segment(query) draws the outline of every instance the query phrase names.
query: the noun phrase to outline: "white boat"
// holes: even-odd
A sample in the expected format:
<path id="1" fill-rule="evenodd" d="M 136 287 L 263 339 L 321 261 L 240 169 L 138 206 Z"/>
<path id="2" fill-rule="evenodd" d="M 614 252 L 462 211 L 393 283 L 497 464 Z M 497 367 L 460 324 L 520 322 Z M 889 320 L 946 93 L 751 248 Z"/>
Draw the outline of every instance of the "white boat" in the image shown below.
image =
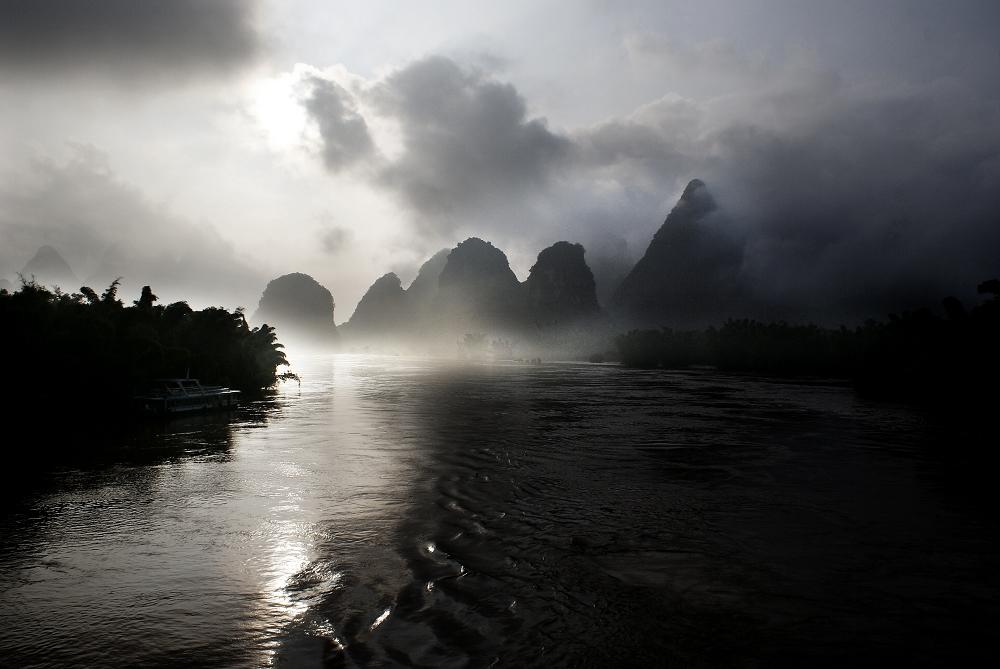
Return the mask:
<path id="1" fill-rule="evenodd" d="M 136 395 L 133 399 L 135 407 L 142 413 L 157 415 L 183 413 L 208 410 L 234 408 L 239 405 L 240 391 L 220 386 L 204 386 L 196 379 L 156 379 L 146 392 Z"/>

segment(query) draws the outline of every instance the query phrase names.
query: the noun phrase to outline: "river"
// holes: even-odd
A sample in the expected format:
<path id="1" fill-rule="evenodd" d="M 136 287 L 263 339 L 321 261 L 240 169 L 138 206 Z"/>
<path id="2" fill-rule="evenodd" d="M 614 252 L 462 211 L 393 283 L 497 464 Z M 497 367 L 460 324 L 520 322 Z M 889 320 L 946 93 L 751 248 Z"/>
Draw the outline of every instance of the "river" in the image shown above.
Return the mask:
<path id="1" fill-rule="evenodd" d="M 104 666 L 306 667 L 405 666 L 461 667 L 875 665 L 890 661 L 927 666 L 959 665 L 992 653 L 1000 611 L 1000 548 L 988 473 L 978 466 L 969 435 L 909 407 L 863 400 L 844 384 L 766 379 L 709 372 L 634 371 L 609 365 L 444 363 L 411 359 L 341 355 L 300 359 L 301 386 L 292 382 L 229 415 L 208 415 L 158 422 L 81 445 L 87 453 L 43 469 L 0 512 L 0 664 L 13 667 Z"/>

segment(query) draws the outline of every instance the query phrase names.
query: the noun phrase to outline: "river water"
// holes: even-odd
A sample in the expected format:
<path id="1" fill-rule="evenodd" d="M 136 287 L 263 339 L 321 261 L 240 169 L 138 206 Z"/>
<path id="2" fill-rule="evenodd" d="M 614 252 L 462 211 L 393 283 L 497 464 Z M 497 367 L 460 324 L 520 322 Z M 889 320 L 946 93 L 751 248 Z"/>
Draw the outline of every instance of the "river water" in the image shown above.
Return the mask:
<path id="1" fill-rule="evenodd" d="M 414 666 L 455 667 L 876 665 L 893 660 L 915 665 L 953 666 L 993 652 L 1000 618 L 1000 546 L 987 474 L 969 453 L 971 437 L 909 408 L 865 401 L 843 384 L 780 381 L 701 372 L 648 372 L 601 365 L 461 364 L 345 355 L 300 359 L 301 386 L 286 382 L 274 396 L 244 406 L 230 416 L 209 415 L 155 423 L 104 438 L 68 462 L 47 467 L 0 511 L 0 663 L 4 666 L 303 666 Z"/>

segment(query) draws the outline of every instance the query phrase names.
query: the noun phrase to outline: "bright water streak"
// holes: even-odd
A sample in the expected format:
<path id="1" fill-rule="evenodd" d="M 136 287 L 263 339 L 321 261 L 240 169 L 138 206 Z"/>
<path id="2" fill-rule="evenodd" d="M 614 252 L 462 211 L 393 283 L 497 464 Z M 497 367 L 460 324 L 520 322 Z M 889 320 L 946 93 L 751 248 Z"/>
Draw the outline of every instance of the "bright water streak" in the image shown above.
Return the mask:
<path id="1" fill-rule="evenodd" d="M 963 442 L 909 409 L 864 402 L 843 386 L 781 382 L 699 373 L 640 372 L 598 365 L 444 365 L 412 360 L 341 356 L 307 360 L 301 387 L 285 383 L 277 397 L 242 408 L 235 416 L 179 419 L 116 438 L 70 467 L 58 467 L 5 507 L 0 520 L 0 650 L 10 666 L 491 666 L 729 665 L 787 662 L 829 666 L 890 659 L 937 665 L 985 650 L 998 612 L 997 531 L 974 473 L 955 457 Z"/>

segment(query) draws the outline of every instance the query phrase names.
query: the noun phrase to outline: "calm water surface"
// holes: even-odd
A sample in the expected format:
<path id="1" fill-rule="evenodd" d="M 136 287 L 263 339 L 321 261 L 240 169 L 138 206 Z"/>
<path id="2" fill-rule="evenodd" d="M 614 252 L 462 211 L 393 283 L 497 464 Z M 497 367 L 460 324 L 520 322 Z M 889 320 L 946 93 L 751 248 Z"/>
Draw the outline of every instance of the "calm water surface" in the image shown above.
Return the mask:
<path id="1" fill-rule="evenodd" d="M 0 664 L 15 666 L 417 666 L 454 667 L 875 665 L 890 661 L 945 667 L 987 655 L 997 640 L 1000 551 L 988 474 L 963 455 L 969 438 L 904 407 L 867 402 L 837 384 L 804 384 L 716 374 L 645 372 L 594 365 L 453 365 L 391 358 L 335 356 L 301 361 L 302 385 L 285 384 L 275 397 L 243 407 L 230 417 L 207 416 L 157 423 L 85 448 L 93 454 L 50 469 L 0 510 Z"/>

